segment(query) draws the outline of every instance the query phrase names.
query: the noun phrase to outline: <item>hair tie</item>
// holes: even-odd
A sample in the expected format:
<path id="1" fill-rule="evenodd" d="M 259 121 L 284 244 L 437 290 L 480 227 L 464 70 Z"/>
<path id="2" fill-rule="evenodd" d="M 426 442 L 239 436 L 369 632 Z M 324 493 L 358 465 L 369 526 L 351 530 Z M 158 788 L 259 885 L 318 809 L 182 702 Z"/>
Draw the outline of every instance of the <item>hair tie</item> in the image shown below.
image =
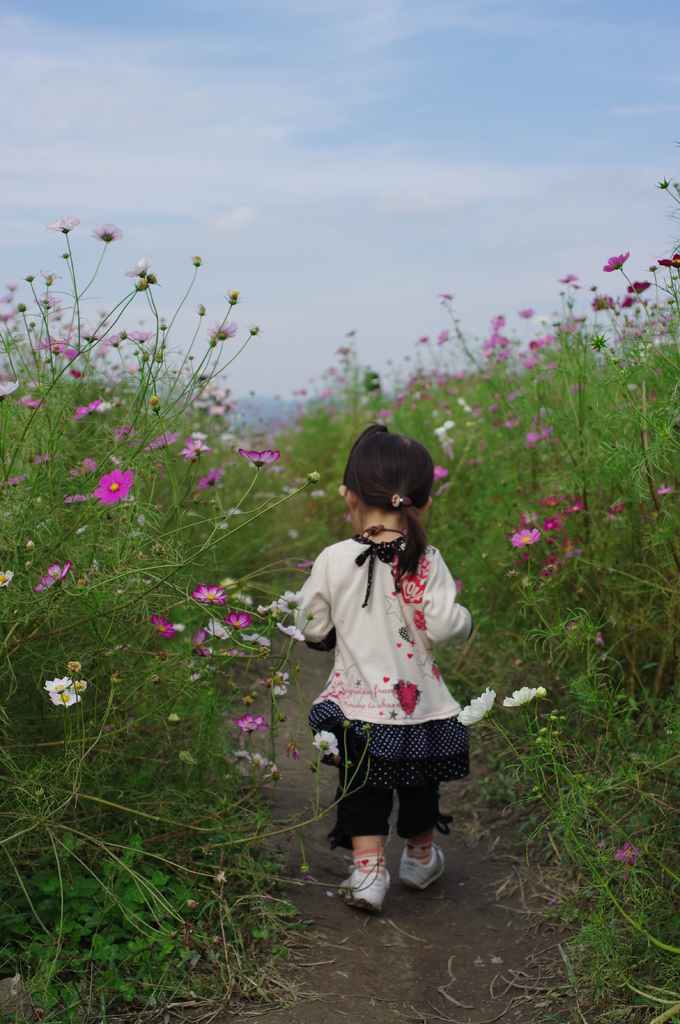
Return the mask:
<path id="1" fill-rule="evenodd" d="M 397 508 L 402 505 L 407 506 L 412 505 L 412 500 L 408 497 L 403 497 L 397 494 L 394 494 L 391 499 L 391 503 L 393 507 Z"/>

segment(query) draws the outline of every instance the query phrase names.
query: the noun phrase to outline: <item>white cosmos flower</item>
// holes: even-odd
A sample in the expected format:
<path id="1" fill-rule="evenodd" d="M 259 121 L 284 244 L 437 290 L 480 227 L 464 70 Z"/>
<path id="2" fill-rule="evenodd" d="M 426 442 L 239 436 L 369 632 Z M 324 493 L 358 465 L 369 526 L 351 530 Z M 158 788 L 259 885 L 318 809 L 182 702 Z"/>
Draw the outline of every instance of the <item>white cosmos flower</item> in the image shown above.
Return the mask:
<path id="1" fill-rule="evenodd" d="M 13 578 L 14 574 L 12 571 L 6 570 L 8 571 L 0 571 L 0 587 L 7 587 Z"/>
<path id="2" fill-rule="evenodd" d="M 297 641 L 304 641 L 305 639 L 304 635 L 297 627 L 292 625 L 285 627 L 280 623 L 277 623 L 277 626 L 280 631 L 286 635 Z"/>
<path id="3" fill-rule="evenodd" d="M 255 642 L 260 646 L 266 648 L 271 648 L 271 642 L 267 637 L 254 633 L 252 634 L 243 634 L 242 639 L 247 642 Z"/>
<path id="4" fill-rule="evenodd" d="M 237 758 L 246 760 L 250 763 L 252 759 L 250 754 L 247 750 L 241 749 L 233 751 L 233 755 Z"/>
<path id="5" fill-rule="evenodd" d="M 147 258 L 141 258 L 135 263 L 133 268 L 127 268 L 125 272 L 125 276 L 131 278 L 137 277 L 146 272 L 153 264 L 153 259 Z"/>
<path id="6" fill-rule="evenodd" d="M 455 427 L 455 421 L 448 419 L 440 426 L 434 429 L 434 433 L 439 439 L 441 441 L 445 439 L 449 431 Z"/>
<path id="7" fill-rule="evenodd" d="M 251 761 L 254 766 L 258 767 L 262 767 L 266 766 L 269 762 L 268 758 L 260 752 L 256 751 L 252 755 Z"/>
<path id="8" fill-rule="evenodd" d="M 339 755 L 339 747 L 337 738 L 334 733 L 323 730 L 315 734 L 313 744 L 320 752 L 323 755 Z"/>
<path id="9" fill-rule="evenodd" d="M 303 600 L 302 592 L 295 593 L 291 591 L 286 591 L 282 597 L 275 603 L 278 608 L 281 612 L 289 612 L 300 607 Z"/>
<path id="10" fill-rule="evenodd" d="M 275 614 L 279 611 L 277 602 L 273 602 L 268 606 L 258 605 L 257 610 L 259 614 L 263 615 L 269 613 Z"/>
<path id="11" fill-rule="evenodd" d="M 44 688 L 48 693 L 50 698 L 55 706 L 69 707 L 81 700 L 80 693 L 76 691 L 79 689 L 84 690 L 87 684 L 85 682 L 74 684 L 70 677 L 64 677 L 46 681 Z"/>
<path id="12" fill-rule="evenodd" d="M 205 631 L 212 636 L 221 639 L 227 639 L 230 634 L 224 626 L 219 620 L 212 619 L 205 628 Z"/>
<path id="13" fill-rule="evenodd" d="M 546 691 L 544 687 L 532 688 L 524 686 L 518 690 L 514 691 L 511 697 L 506 697 L 503 702 L 503 706 L 508 707 L 516 707 L 528 703 L 536 697 L 541 697 L 546 695 Z"/>
<path id="14" fill-rule="evenodd" d="M 19 381 L 9 381 L 4 383 L 0 384 L 0 400 L 4 399 L 15 391 L 19 388 Z"/>
<path id="15" fill-rule="evenodd" d="M 70 216 L 71 217 L 59 218 L 49 223 L 48 223 L 45 230 L 49 233 L 56 233 L 61 232 L 66 234 L 68 233 L 81 223 L 81 218 Z"/>
<path id="16" fill-rule="evenodd" d="M 485 691 L 480 697 L 472 699 L 471 703 L 462 710 L 458 716 L 458 721 L 464 725 L 472 725 L 482 720 L 491 709 L 494 703 L 496 695 L 495 691 L 487 687 Z"/>

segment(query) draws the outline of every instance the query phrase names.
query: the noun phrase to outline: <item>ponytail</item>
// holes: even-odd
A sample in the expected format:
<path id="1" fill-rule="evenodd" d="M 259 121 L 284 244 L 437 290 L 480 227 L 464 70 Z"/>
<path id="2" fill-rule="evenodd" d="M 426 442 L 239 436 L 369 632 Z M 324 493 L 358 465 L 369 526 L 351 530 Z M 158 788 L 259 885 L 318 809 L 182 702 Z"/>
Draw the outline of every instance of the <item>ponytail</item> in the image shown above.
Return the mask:
<path id="1" fill-rule="evenodd" d="M 427 548 L 427 538 L 425 529 L 415 506 L 413 504 L 406 506 L 402 506 L 405 526 L 405 545 L 398 558 L 399 577 L 416 574 L 420 560 Z"/>

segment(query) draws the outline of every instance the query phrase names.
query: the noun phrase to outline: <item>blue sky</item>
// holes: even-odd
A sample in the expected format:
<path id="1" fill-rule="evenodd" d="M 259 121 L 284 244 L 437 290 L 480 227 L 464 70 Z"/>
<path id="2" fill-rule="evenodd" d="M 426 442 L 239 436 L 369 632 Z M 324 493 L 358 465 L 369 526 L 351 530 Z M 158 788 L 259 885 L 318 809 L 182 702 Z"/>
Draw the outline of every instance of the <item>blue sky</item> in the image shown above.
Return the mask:
<path id="1" fill-rule="evenodd" d="M 446 323 L 436 293 L 451 290 L 464 327 L 482 335 L 491 315 L 532 306 L 547 315 L 558 305 L 557 277 L 576 272 L 585 285 L 606 283 L 600 269 L 609 255 L 630 249 L 634 276 L 671 247 L 678 229 L 654 183 L 678 173 L 680 130 L 679 8 L 669 5 L 655 10 L 630 2 L 487 0 L 147 0 L 145 4 L 0 0 L 0 283 L 43 269 L 57 269 L 61 243 L 43 229 L 54 216 L 77 214 L 85 223 L 71 236 L 84 272 L 97 253 L 89 231 L 98 221 L 115 221 L 126 234 L 108 253 L 97 305 L 106 305 L 123 290 L 122 271 L 140 256 L 152 256 L 161 284 L 159 303 L 168 311 L 189 275 L 189 256 L 199 252 L 206 261 L 194 296 L 216 317 L 225 291 L 239 287 L 245 301 L 236 310 L 240 324 L 259 323 L 263 332 L 233 370 L 236 392 L 288 393 L 329 365 L 347 330 L 355 329 L 359 354 L 378 368 L 409 353 L 417 336 L 436 333 Z"/>

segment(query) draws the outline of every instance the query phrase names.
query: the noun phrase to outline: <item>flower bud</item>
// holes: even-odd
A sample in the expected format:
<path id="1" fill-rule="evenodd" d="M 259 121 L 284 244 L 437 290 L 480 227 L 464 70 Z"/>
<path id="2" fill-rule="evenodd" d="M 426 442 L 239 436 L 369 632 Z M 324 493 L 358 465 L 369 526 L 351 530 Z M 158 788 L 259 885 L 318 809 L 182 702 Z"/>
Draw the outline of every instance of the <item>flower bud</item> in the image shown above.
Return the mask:
<path id="1" fill-rule="evenodd" d="M 192 257 L 192 262 L 195 267 L 200 267 L 202 264 L 202 259 L 200 256 L 196 255 L 197 256 Z"/>
<path id="2" fill-rule="evenodd" d="M 35 547 L 35 543 L 31 540 L 28 540 L 26 544 L 26 548 L 31 549 Z"/>
<path id="3" fill-rule="evenodd" d="M 250 336 L 254 336 L 260 333 L 260 329 L 258 325 L 254 325 L 250 327 Z"/>
<path id="4" fill-rule="evenodd" d="M 30 275 L 25 278 L 25 279 L 28 283 L 32 283 L 35 280 L 35 276 L 34 275 Z"/>
<path id="5" fill-rule="evenodd" d="M 160 408 L 160 402 L 157 396 L 154 395 L 150 398 L 149 403 L 154 412 L 158 412 Z"/>
<path id="6" fill-rule="evenodd" d="M 136 285 L 136 290 L 139 291 L 148 290 L 149 285 L 146 279 L 140 277 L 139 281 Z"/>
<path id="7" fill-rule="evenodd" d="M 121 341 L 126 340 L 128 336 L 126 331 L 124 330 L 120 332 L 120 335 Z"/>
<path id="8" fill-rule="evenodd" d="M 156 353 L 155 360 L 158 364 L 163 362 L 163 355 L 161 351 L 160 351 Z"/>
<path id="9" fill-rule="evenodd" d="M 536 691 L 536 696 L 540 698 L 544 697 L 548 694 L 546 690 L 543 686 L 539 686 Z"/>
<path id="10" fill-rule="evenodd" d="M 320 481 L 321 477 L 320 473 L 316 471 L 312 471 L 307 474 L 307 478 L 308 482 L 312 484 Z"/>
<path id="11" fill-rule="evenodd" d="M 76 674 L 80 672 L 81 668 L 81 663 L 78 661 L 70 661 L 67 663 L 67 667 L 70 673 Z"/>
<path id="12" fill-rule="evenodd" d="M 161 331 L 165 331 L 167 330 L 167 326 L 165 323 L 161 323 L 160 325 L 160 329 Z"/>
<path id="13" fill-rule="evenodd" d="M 149 284 L 157 284 L 157 278 L 155 274 L 148 274 L 146 278 Z"/>
<path id="14" fill-rule="evenodd" d="M 206 312 L 205 306 L 203 304 L 199 304 L 197 308 L 198 315 L 201 317 L 205 316 Z"/>
<path id="15" fill-rule="evenodd" d="M 231 305 L 237 304 L 239 299 L 239 293 L 236 289 L 228 293 L 228 299 Z"/>

